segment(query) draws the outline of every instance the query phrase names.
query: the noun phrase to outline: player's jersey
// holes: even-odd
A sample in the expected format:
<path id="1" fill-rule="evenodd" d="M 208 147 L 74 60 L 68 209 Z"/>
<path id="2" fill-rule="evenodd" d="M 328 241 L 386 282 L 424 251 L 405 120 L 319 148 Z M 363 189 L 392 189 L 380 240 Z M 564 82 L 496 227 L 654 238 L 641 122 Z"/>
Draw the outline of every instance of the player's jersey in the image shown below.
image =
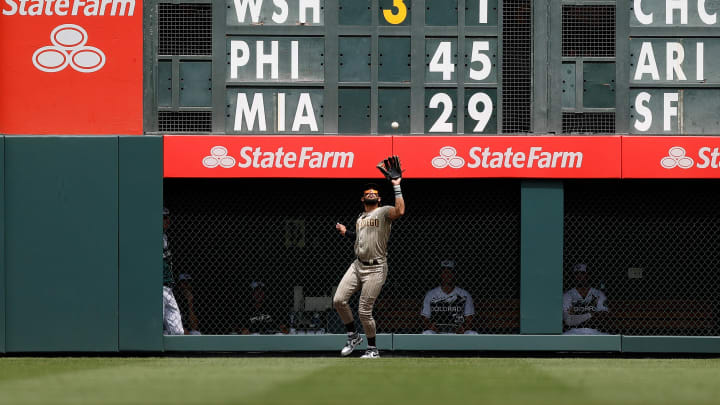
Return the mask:
<path id="1" fill-rule="evenodd" d="M 171 252 L 169 248 L 169 244 L 167 234 L 163 232 L 163 285 L 173 288 L 174 284 L 174 279 L 172 269 L 172 256 Z"/>
<path id="2" fill-rule="evenodd" d="M 464 323 L 464 317 L 474 315 L 474 304 L 471 295 L 464 289 L 456 287 L 448 294 L 443 291 L 441 287 L 437 287 L 426 294 L 421 314 L 425 317 L 430 319 L 441 332 L 454 332 L 456 328 Z"/>
<path id="3" fill-rule="evenodd" d="M 607 298 L 603 292 L 594 288 L 589 289 L 586 297 L 581 296 L 577 289 L 574 288 L 563 293 L 563 314 L 565 322 L 568 326 L 575 327 L 580 325 L 590 319 L 593 312 L 609 311 L 606 304 Z M 568 314 L 572 310 L 573 314 Z"/>
<path id="4" fill-rule="evenodd" d="M 358 258 L 363 261 L 369 261 L 374 259 L 385 258 L 387 253 L 387 244 L 390 233 L 392 220 L 387 216 L 392 206 L 381 206 L 370 212 L 365 212 L 360 215 L 356 222 L 356 230 L 355 253 Z"/>

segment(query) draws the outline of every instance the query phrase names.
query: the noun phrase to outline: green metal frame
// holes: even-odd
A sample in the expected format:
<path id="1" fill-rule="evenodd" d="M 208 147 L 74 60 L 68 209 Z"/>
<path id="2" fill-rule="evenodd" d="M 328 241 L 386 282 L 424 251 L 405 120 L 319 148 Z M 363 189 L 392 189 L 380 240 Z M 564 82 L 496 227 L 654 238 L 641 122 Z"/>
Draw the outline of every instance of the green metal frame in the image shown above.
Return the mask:
<path id="1" fill-rule="evenodd" d="M 305 335 L 235 336 L 165 336 L 163 340 L 165 352 L 182 351 L 339 351 L 346 341 L 347 336 L 338 334 L 327 334 L 325 335 Z M 376 342 L 379 350 L 393 350 L 393 334 L 378 334 Z M 367 340 L 364 335 L 363 343 L 356 348 L 364 351 L 367 347 Z"/>
<path id="2" fill-rule="evenodd" d="M 393 335 L 394 350 L 438 350 L 461 351 L 588 351 L 621 352 L 621 335 L 588 336 L 538 335 Z"/>
<path id="3" fill-rule="evenodd" d="M 622 336 L 622 351 L 628 353 L 720 353 L 720 337 L 692 337 L 670 336 Z"/>
<path id="4" fill-rule="evenodd" d="M 630 72 L 629 63 L 625 62 L 629 56 L 629 15 L 628 4 L 624 2 L 617 2 L 616 11 L 616 61 L 616 101 L 616 122 L 615 126 L 616 134 L 628 134 L 630 122 L 630 107 L 629 92 Z"/>

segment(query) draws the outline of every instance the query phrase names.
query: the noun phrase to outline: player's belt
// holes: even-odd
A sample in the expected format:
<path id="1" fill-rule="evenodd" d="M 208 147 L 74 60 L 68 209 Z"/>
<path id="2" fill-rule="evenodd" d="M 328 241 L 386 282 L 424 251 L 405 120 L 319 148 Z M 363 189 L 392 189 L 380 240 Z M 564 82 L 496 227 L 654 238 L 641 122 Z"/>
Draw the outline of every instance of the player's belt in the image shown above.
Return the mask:
<path id="1" fill-rule="evenodd" d="M 373 259 L 369 261 L 365 261 L 358 259 L 363 265 L 368 266 L 378 265 L 381 264 L 381 261 L 377 259 Z"/>

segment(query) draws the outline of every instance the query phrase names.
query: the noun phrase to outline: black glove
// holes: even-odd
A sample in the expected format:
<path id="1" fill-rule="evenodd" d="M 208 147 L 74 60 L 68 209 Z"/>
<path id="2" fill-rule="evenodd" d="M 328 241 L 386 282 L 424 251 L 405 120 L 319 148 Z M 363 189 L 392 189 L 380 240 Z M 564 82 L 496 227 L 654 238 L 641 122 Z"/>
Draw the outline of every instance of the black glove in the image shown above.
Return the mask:
<path id="1" fill-rule="evenodd" d="M 377 167 L 386 179 L 390 181 L 398 179 L 402 177 L 402 171 L 399 159 L 397 155 L 389 157 L 383 161 L 378 164 Z"/>

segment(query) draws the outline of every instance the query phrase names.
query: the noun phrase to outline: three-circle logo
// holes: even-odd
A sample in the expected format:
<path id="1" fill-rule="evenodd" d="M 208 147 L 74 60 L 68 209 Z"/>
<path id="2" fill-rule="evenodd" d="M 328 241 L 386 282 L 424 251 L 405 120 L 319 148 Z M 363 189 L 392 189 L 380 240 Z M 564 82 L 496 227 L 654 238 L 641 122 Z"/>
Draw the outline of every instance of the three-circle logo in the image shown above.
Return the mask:
<path id="1" fill-rule="evenodd" d="M 694 160 L 686 155 L 686 151 L 684 148 L 676 146 L 669 149 L 668 156 L 664 157 L 660 162 L 661 166 L 667 169 L 672 169 L 676 167 L 679 167 L 683 169 L 687 169 L 693 167 L 694 163 Z"/>
<path id="2" fill-rule="evenodd" d="M 44 72 L 55 72 L 62 71 L 68 66 L 77 71 L 83 73 L 91 73 L 99 70 L 104 66 L 106 59 L 105 55 L 100 49 L 90 46 L 86 46 L 88 39 L 88 35 L 85 29 L 79 25 L 71 24 L 64 24 L 58 26 L 52 30 L 50 37 L 52 45 L 39 48 L 33 54 L 32 59 L 34 66 L 38 69 Z"/>
<path id="3" fill-rule="evenodd" d="M 235 158 L 228 156 L 228 151 L 226 147 L 222 146 L 215 146 L 211 148 L 211 155 L 204 158 L 202 162 L 203 166 L 210 168 L 214 168 L 218 166 L 225 168 L 231 168 L 235 166 L 236 162 Z"/>
<path id="4" fill-rule="evenodd" d="M 433 158 L 431 162 L 432 166 L 438 169 L 442 169 L 449 166 L 450 167 L 456 169 L 462 168 L 465 164 L 465 160 L 461 157 L 457 156 L 457 152 L 455 148 L 450 146 L 445 146 L 440 149 L 440 155 Z"/>

